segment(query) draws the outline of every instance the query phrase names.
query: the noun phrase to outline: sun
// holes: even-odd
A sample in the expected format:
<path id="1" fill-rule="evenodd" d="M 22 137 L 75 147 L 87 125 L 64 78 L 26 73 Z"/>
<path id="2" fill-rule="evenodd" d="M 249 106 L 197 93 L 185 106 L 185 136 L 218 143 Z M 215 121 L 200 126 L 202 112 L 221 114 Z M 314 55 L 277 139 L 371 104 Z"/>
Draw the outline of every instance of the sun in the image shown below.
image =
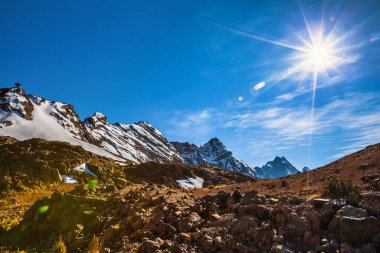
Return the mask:
<path id="1" fill-rule="evenodd" d="M 332 60 L 334 55 L 329 51 L 327 47 L 325 47 L 322 45 L 318 45 L 311 48 L 310 49 L 307 54 L 307 60 L 312 66 L 312 67 L 315 71 L 319 71 L 328 69 L 330 65 L 334 65 L 333 64 Z"/>
<path id="2" fill-rule="evenodd" d="M 339 64 L 340 57 L 337 52 L 339 51 L 334 47 L 334 41 L 330 41 L 322 35 L 321 34 L 316 43 L 312 38 L 312 42 L 308 42 L 304 41 L 304 45 L 302 46 L 300 50 L 297 50 L 298 54 L 297 58 L 301 59 L 298 68 L 300 71 L 313 72 L 316 76 L 320 72 L 325 72 L 331 69 L 336 69 Z"/>

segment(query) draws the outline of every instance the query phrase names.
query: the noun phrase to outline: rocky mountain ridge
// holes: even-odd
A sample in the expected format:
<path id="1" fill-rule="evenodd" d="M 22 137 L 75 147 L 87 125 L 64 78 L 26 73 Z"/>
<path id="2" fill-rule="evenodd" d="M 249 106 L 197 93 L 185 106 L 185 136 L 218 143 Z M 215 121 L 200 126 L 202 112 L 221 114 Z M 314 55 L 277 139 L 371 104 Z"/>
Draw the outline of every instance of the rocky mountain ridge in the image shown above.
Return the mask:
<path id="1" fill-rule="evenodd" d="M 261 167 L 256 167 L 254 168 L 260 178 L 277 178 L 289 175 L 295 174 L 301 172 L 295 168 L 286 158 L 282 156 L 283 157 L 276 156 L 274 160 L 272 161 L 267 162 L 266 164 Z"/>
<path id="2" fill-rule="evenodd" d="M 206 165 L 216 166 L 234 171 L 253 177 L 257 177 L 257 172 L 248 165 L 239 159 L 234 156 L 231 151 L 228 151 L 224 144 L 217 138 L 212 138 L 205 144 L 200 146 L 187 142 L 182 143 L 178 142 L 172 142 L 172 144 L 177 150 L 180 154 L 183 160 L 186 164 L 190 164 L 196 166 L 201 166 L 199 165 L 208 166 Z"/>
<path id="3" fill-rule="evenodd" d="M 108 122 L 106 117 L 100 113 L 94 113 L 94 115 L 81 121 L 73 106 L 68 104 L 48 100 L 37 96 L 27 95 L 25 91 L 19 87 L 13 87 L 0 89 L 0 135 L 13 137 L 19 140 L 23 140 L 33 138 L 38 138 L 68 142 L 74 145 L 79 145 L 83 147 L 87 150 L 103 156 L 122 161 L 139 163 L 149 161 L 168 163 L 172 162 L 181 164 L 182 160 L 178 153 L 175 149 L 158 130 L 148 123 L 142 121 L 131 124 L 126 124 L 118 123 L 112 124 Z"/>
<path id="4" fill-rule="evenodd" d="M 138 163 L 150 161 L 165 163 L 183 163 L 198 166 L 216 166 L 238 172 L 253 177 L 263 177 L 273 174 L 268 166 L 268 171 L 261 168 L 252 168 L 232 154 L 218 138 L 213 138 L 204 145 L 197 145 L 187 142 L 169 142 L 162 133 L 147 122 L 141 121 L 131 124 L 116 123 L 112 124 L 107 121 L 107 117 L 101 113 L 97 112 L 82 121 L 72 105 L 48 100 L 39 96 L 29 95 L 19 86 L 0 89 L 0 136 L 10 136 L 20 140 L 35 138 L 50 140 L 62 141 L 81 146 L 88 151 L 125 163 L 133 162 Z M 294 172 L 287 163 L 279 170 L 285 171 L 282 175 L 287 175 Z"/>

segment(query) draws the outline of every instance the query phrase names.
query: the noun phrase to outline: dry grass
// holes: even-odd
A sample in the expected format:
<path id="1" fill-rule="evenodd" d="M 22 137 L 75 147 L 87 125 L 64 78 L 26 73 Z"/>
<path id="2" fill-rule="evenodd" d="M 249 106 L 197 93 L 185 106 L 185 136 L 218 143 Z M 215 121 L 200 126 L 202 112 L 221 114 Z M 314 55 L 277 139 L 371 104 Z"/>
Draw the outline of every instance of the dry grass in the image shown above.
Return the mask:
<path id="1" fill-rule="evenodd" d="M 101 247 L 101 242 L 99 238 L 95 235 L 94 235 L 89 244 L 88 251 L 86 252 L 91 253 L 100 253 Z"/>
<path id="2" fill-rule="evenodd" d="M 62 184 L 57 185 L 51 185 L 44 189 L 40 188 L 36 188 L 32 189 L 26 188 L 20 192 L 16 192 L 13 194 L 6 197 L 0 199 L 0 229 L 8 230 L 17 225 L 22 221 L 23 216 L 30 206 L 36 201 L 44 197 L 49 196 L 56 190 L 65 191 L 70 191 L 73 187 L 72 185 Z"/>
<path id="3" fill-rule="evenodd" d="M 59 237 L 59 239 L 55 242 L 53 246 L 52 253 L 66 253 L 67 251 L 66 246 L 62 238 L 63 237 Z"/>

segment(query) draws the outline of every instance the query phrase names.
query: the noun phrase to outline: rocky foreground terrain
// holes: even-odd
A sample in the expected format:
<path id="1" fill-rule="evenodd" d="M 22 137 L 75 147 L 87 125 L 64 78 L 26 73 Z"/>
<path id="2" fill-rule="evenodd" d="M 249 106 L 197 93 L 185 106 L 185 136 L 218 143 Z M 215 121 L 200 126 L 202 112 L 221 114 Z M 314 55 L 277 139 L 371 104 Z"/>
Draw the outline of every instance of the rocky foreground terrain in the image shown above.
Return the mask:
<path id="1" fill-rule="evenodd" d="M 134 165 L 124 165 L 86 151 L 81 147 L 65 143 L 35 139 L 23 141 L 2 137 L 0 141 L 0 168 L 1 176 L 0 187 L 2 195 L 0 201 L 0 244 L 3 252 L 22 250 L 31 252 L 99 252 L 265 252 L 380 252 L 380 246 L 380 145 L 374 145 L 319 169 L 278 179 L 258 180 L 235 172 L 214 167 L 196 167 L 188 165 L 149 163 Z M 323 182 L 333 177 L 345 179 L 350 176 L 360 190 L 360 197 L 354 202 L 321 197 Z M 88 174 L 73 174 L 80 181 L 76 184 L 62 184 L 62 175 L 70 173 L 70 169 L 85 161 L 89 169 L 98 176 L 96 180 Z M 183 189 L 178 188 L 178 180 L 197 177 L 203 178 L 203 188 Z"/>

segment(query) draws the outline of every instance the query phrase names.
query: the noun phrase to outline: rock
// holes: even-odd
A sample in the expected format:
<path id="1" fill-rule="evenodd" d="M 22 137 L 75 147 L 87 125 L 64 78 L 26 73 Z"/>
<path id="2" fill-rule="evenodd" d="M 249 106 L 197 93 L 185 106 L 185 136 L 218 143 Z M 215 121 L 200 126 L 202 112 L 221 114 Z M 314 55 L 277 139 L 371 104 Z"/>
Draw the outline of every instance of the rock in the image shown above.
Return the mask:
<path id="1" fill-rule="evenodd" d="M 277 213 L 276 216 L 276 221 L 278 224 L 282 224 L 286 222 L 286 218 L 284 214 L 282 213 Z"/>
<path id="2" fill-rule="evenodd" d="M 139 215 L 135 216 L 133 223 L 131 224 L 131 228 L 135 231 L 139 230 L 140 229 L 144 226 L 145 219 L 141 214 L 137 214 Z"/>
<path id="3" fill-rule="evenodd" d="M 284 237 L 281 235 L 276 235 L 273 237 L 273 241 L 276 242 L 280 243 L 281 245 L 284 241 Z"/>
<path id="4" fill-rule="evenodd" d="M 266 207 L 261 205 L 256 205 L 258 204 L 251 203 L 251 204 L 240 206 L 238 208 L 239 213 L 244 214 L 250 214 L 254 215 L 259 218 L 262 219 L 266 218 L 268 215 L 268 211 Z"/>
<path id="5" fill-rule="evenodd" d="M 336 250 L 339 250 L 340 246 L 336 240 L 332 240 L 332 241 L 321 246 L 316 248 L 318 252 L 334 253 L 338 251 Z"/>
<path id="6" fill-rule="evenodd" d="M 372 234 L 371 240 L 372 242 L 378 244 L 380 247 L 380 233 L 378 233 L 373 235 Z"/>
<path id="7" fill-rule="evenodd" d="M 322 207 L 325 204 L 329 202 L 329 199 L 317 198 L 313 199 L 311 199 L 310 202 L 310 204 L 314 206 L 314 207 L 318 209 Z"/>
<path id="8" fill-rule="evenodd" d="M 304 213 L 304 215 L 309 221 L 310 222 L 312 231 L 316 233 L 319 233 L 321 221 L 321 217 L 319 213 L 311 209 L 307 209 Z"/>
<path id="9" fill-rule="evenodd" d="M 66 240 L 69 242 L 71 242 L 75 240 L 80 234 L 83 231 L 84 227 L 84 226 L 80 224 L 76 224 L 72 230 L 66 235 Z"/>
<path id="10" fill-rule="evenodd" d="M 377 252 L 373 244 L 369 243 L 368 243 L 364 245 L 360 248 L 360 252 L 363 253 L 375 253 Z"/>
<path id="11" fill-rule="evenodd" d="M 226 244 L 222 239 L 222 237 L 218 236 L 217 235 L 214 239 L 214 241 L 215 247 L 221 249 L 221 248 L 225 248 L 225 244 Z"/>
<path id="12" fill-rule="evenodd" d="M 323 204 L 320 210 L 319 209 L 319 213 L 321 217 L 321 226 L 322 228 L 326 228 L 329 224 L 331 220 L 334 216 L 337 211 L 338 209 L 339 211 L 339 206 L 338 206 L 331 202 L 330 202 Z"/>
<path id="13" fill-rule="evenodd" d="M 206 252 L 211 252 L 212 250 L 213 245 L 213 241 L 212 237 L 208 236 L 209 235 L 204 235 L 201 239 L 201 249 Z"/>
<path id="14" fill-rule="evenodd" d="M 188 243 L 186 244 L 190 243 L 191 235 L 188 233 L 180 233 L 178 236 L 178 238 L 179 242 L 184 243 Z"/>
<path id="15" fill-rule="evenodd" d="M 373 235 L 380 232 L 380 225 L 378 220 L 374 217 L 370 216 L 370 217 L 359 218 L 343 217 L 341 218 L 339 228 L 339 234 L 342 242 L 361 243 L 365 243 L 370 241 Z"/>
<path id="16" fill-rule="evenodd" d="M 191 212 L 188 216 L 184 218 L 178 223 L 178 227 L 180 232 L 188 232 L 194 229 L 194 228 L 202 219 L 199 215 L 199 214 L 195 212 Z"/>
<path id="17" fill-rule="evenodd" d="M 242 202 L 243 205 L 247 204 L 252 203 L 255 198 L 258 194 L 258 191 L 256 190 L 253 190 L 246 192 L 243 197 L 241 202 Z"/>
<path id="18" fill-rule="evenodd" d="M 118 224 L 116 225 L 112 225 L 106 230 L 105 231 L 103 237 L 103 241 L 106 242 L 111 239 L 115 237 L 115 236 L 119 234 L 120 230 L 120 226 Z"/>
<path id="19" fill-rule="evenodd" d="M 293 212 L 289 214 L 287 225 L 287 234 L 291 237 L 303 237 L 305 232 L 311 229 L 310 223 L 308 221 L 305 217 L 301 216 L 294 212 Z"/>
<path id="20" fill-rule="evenodd" d="M 342 243 L 341 246 L 341 253 L 353 253 L 350 246 L 346 243 Z"/>
<path id="21" fill-rule="evenodd" d="M 160 249 L 160 243 L 156 241 L 149 240 L 145 240 L 141 245 L 138 250 L 137 252 L 140 253 L 153 253 Z"/>
<path id="22" fill-rule="evenodd" d="M 215 198 L 218 200 L 216 201 L 220 203 L 218 204 L 224 207 L 226 207 L 226 202 L 228 198 L 229 194 L 223 191 L 219 191 L 215 196 Z"/>
<path id="23" fill-rule="evenodd" d="M 357 218 L 367 217 L 368 215 L 367 211 L 365 209 L 357 208 L 353 207 L 349 205 L 345 205 L 347 206 L 342 207 L 331 220 L 328 226 L 328 230 L 332 233 L 338 234 L 340 224 L 342 217 Z"/>
<path id="24" fill-rule="evenodd" d="M 161 223 L 158 228 L 159 233 L 161 237 L 168 235 L 169 235 L 176 232 L 176 228 L 171 225 L 167 223 Z"/>
<path id="25" fill-rule="evenodd" d="M 242 194 L 237 190 L 233 190 L 235 191 L 227 198 L 226 204 L 227 208 L 231 208 L 234 205 L 240 202 L 242 198 Z"/>
<path id="26" fill-rule="evenodd" d="M 343 216 L 355 218 L 361 218 L 366 217 L 368 216 L 368 212 L 364 209 L 360 208 L 356 208 L 350 205 L 345 205 L 347 206 L 343 206 L 336 214 L 336 215 L 341 216 Z"/>
<path id="27" fill-rule="evenodd" d="M 211 216 L 211 220 L 214 221 L 219 221 L 220 219 L 220 215 L 215 213 L 216 214 L 212 214 Z"/>

